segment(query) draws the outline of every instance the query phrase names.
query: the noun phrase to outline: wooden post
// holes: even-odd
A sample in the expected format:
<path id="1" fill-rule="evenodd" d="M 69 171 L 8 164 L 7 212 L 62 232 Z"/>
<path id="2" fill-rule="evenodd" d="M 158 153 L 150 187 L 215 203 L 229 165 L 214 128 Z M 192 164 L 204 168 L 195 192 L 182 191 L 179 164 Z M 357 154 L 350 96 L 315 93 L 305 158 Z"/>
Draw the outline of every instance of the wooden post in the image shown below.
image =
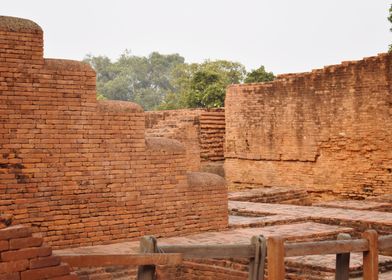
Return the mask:
<path id="1" fill-rule="evenodd" d="M 140 243 L 140 253 L 156 253 L 157 251 L 157 241 L 155 237 L 153 236 L 145 236 L 141 238 Z M 144 266 L 140 266 L 138 267 L 138 271 L 137 280 L 154 280 L 156 279 L 155 272 L 155 265 L 146 265 Z"/>
<path id="2" fill-rule="evenodd" d="M 341 253 L 343 254 L 336 254 L 336 259 L 335 280 L 349 280 L 349 275 L 350 257 L 350 253 Z M 351 238 L 350 234 L 342 233 L 340 233 L 337 237 L 338 240 L 347 240 L 351 239 Z"/>
<path id="3" fill-rule="evenodd" d="M 378 280 L 378 235 L 376 231 L 374 230 L 369 230 L 363 233 L 363 237 L 368 240 L 369 246 L 369 251 L 367 251 L 363 252 L 363 279 L 366 280 Z"/>
<path id="4" fill-rule="evenodd" d="M 249 275 L 248 279 L 251 280 L 263 280 L 264 278 L 264 269 L 266 254 L 266 241 L 264 237 L 262 236 L 253 236 L 251 239 L 251 244 L 254 245 L 255 250 L 255 254 L 253 258 L 250 259 L 249 268 Z"/>
<path id="5" fill-rule="evenodd" d="M 268 268 L 268 279 L 279 280 L 284 280 L 285 278 L 285 267 L 284 258 L 285 254 L 284 249 L 284 239 L 281 237 L 271 237 L 268 239 L 267 246 Z"/>

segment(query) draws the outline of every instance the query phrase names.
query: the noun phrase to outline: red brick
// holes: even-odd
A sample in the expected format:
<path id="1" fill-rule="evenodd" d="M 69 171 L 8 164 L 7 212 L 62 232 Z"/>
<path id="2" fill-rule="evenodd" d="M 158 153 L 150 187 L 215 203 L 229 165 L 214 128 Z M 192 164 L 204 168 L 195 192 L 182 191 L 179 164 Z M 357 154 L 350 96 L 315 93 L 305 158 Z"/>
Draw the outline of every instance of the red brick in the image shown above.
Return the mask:
<path id="1" fill-rule="evenodd" d="M 0 241 L 0 252 L 3 251 L 5 251 L 9 249 L 9 242 L 5 240 L 1 240 L 3 241 Z"/>
<path id="2" fill-rule="evenodd" d="M 51 278 L 50 280 L 79 280 L 79 278 L 76 274 L 73 274 L 69 275 L 63 276 Z M 94 279 L 99 280 L 99 279 L 94 277 Z"/>
<path id="3" fill-rule="evenodd" d="M 64 276 L 70 273 L 70 269 L 68 265 L 63 264 L 59 266 L 51 267 L 36 269 L 25 271 L 21 273 L 21 280 L 37 280 L 48 279 L 61 276 Z"/>
<path id="4" fill-rule="evenodd" d="M 34 269 L 41 268 L 45 267 L 56 266 L 60 264 L 61 260 L 59 257 L 55 256 L 51 256 L 47 257 L 44 257 L 36 259 L 31 259 L 30 262 L 30 269 Z"/>
<path id="5" fill-rule="evenodd" d="M 43 239 L 38 237 L 28 237 L 26 238 L 10 239 L 9 244 L 10 249 L 17 249 L 33 247 L 39 247 L 42 245 L 43 241 Z"/>
<path id="6" fill-rule="evenodd" d="M 18 273 L 6 273 L 8 274 L 4 274 L 0 275 L 0 280 L 20 280 L 20 274 Z"/>
<path id="7" fill-rule="evenodd" d="M 17 260 L 19 261 L 4 262 L 0 262 L 0 273 L 9 273 L 22 271 L 26 270 L 29 266 L 29 264 L 28 260 Z"/>
<path id="8" fill-rule="evenodd" d="M 4 261 L 8 261 L 24 259 L 29 259 L 39 257 L 43 257 L 51 255 L 52 251 L 53 250 L 49 247 L 41 247 L 37 248 L 30 248 L 22 249 L 14 251 L 9 251 L 1 253 L 1 260 Z"/>
<path id="9" fill-rule="evenodd" d="M 0 230 L 0 240 L 7 240 L 13 238 L 19 238 L 30 237 L 32 233 L 30 228 L 22 225 L 16 225 L 18 226 L 13 226 L 5 228 Z"/>

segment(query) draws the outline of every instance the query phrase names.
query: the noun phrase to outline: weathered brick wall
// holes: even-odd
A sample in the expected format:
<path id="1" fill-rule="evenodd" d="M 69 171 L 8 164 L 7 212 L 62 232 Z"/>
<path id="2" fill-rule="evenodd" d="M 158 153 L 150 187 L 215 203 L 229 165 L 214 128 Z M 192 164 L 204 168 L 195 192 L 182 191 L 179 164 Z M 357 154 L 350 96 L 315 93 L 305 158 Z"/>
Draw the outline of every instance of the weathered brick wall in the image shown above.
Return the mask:
<path id="1" fill-rule="evenodd" d="M 347 62 L 306 73 L 279 76 L 276 81 L 262 84 L 236 85 L 229 87 L 226 99 L 226 132 L 225 171 L 229 184 L 254 184 L 274 186 L 292 186 L 305 187 L 309 191 L 329 193 L 333 195 L 358 198 L 392 192 L 392 178 L 392 123 L 391 119 L 392 111 L 392 54 L 381 55 L 354 62 Z"/>
<path id="2" fill-rule="evenodd" d="M 198 171 L 202 169 L 203 163 L 208 162 L 220 161 L 224 160 L 224 151 L 223 151 L 225 131 L 225 115 L 223 107 L 215 109 L 189 109 L 158 111 L 152 111 L 146 112 L 146 135 L 153 136 L 165 137 L 181 141 L 186 146 L 186 156 L 189 170 L 194 171 Z"/>
<path id="3" fill-rule="evenodd" d="M 50 279 L 73 280 L 79 279 L 76 275 L 70 272 L 71 270 L 67 264 L 61 263 L 61 259 L 59 257 L 52 255 L 52 249 L 43 243 L 43 239 L 39 237 L 33 237 L 31 229 L 29 227 L 21 226 L 13 226 L 8 228 L 0 229 L 0 280 L 33 280 Z"/>
<path id="4" fill-rule="evenodd" d="M 218 230 L 227 227 L 226 202 L 210 197 L 217 194 L 220 200 L 226 196 L 225 184 L 196 190 L 189 187 L 184 147 L 174 140 L 163 140 L 145 139 L 145 115 L 140 106 L 126 102 L 102 101 L 97 103 L 95 88 L 95 73 L 88 65 L 73 61 L 46 59 L 42 57 L 42 29 L 32 21 L 0 16 L 0 212 L 14 214 L 16 223 L 33 225 L 34 231 L 42 232 L 44 239 L 56 248 L 113 242 L 149 234 L 160 236 L 176 235 L 204 230 Z M 201 212 L 188 201 L 201 199 L 206 210 Z"/>

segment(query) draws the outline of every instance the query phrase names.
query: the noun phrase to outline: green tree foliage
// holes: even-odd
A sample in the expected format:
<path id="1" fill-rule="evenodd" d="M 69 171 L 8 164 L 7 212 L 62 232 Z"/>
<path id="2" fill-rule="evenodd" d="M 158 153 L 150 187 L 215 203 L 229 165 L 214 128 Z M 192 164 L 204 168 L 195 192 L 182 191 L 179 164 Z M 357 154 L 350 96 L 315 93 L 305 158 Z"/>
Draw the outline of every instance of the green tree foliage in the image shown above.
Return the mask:
<path id="1" fill-rule="evenodd" d="M 176 66 L 184 63 L 184 58 L 177 54 L 163 55 L 156 52 L 151 53 L 148 57 L 141 57 L 132 55 L 127 51 L 115 62 L 111 62 L 109 58 L 102 56 L 95 57 L 90 55 L 86 57 L 84 61 L 90 64 L 97 73 L 97 92 L 99 96 L 109 99 L 130 101 L 138 103 L 144 107 L 144 109 L 149 110 L 156 108 L 164 99 L 167 93 L 173 91 L 171 83 L 171 74 Z"/>
<path id="2" fill-rule="evenodd" d="M 392 24 L 392 3 L 389 9 L 389 15 L 388 19 L 391 24 Z M 389 52 L 392 52 L 392 44 L 390 44 L 389 47 Z M 391 33 L 392 31 L 392 26 L 390 29 Z"/>
<path id="3" fill-rule="evenodd" d="M 188 64 L 184 62 L 184 58 L 177 54 L 165 55 L 154 52 L 147 57 L 135 56 L 126 51 L 113 63 L 108 57 L 88 55 L 84 61 L 90 64 L 97 73 L 97 98 L 132 101 L 142 105 L 145 110 L 189 108 L 202 108 L 223 107 L 227 85 L 245 82 L 260 82 L 273 80 L 274 76 L 271 72 L 266 72 L 263 66 L 247 74 L 245 67 L 240 63 L 223 60 L 209 61 Z"/>
<path id="4" fill-rule="evenodd" d="M 259 68 L 251 71 L 252 72 L 247 73 L 246 77 L 244 81 L 246 83 L 252 83 L 265 82 L 274 80 L 275 77 L 273 73 L 272 72 L 268 72 L 266 71 L 264 66 L 260 66 Z"/>
<path id="5" fill-rule="evenodd" d="M 182 65 L 175 70 L 173 77 L 173 83 L 175 86 L 176 91 L 169 94 L 160 107 L 160 109 L 191 108 L 203 108 L 220 107 L 224 106 L 224 101 L 226 89 L 228 85 L 242 82 L 246 73 L 245 67 L 240 63 L 223 60 L 211 61 L 208 60 L 200 64 L 195 63 Z"/>

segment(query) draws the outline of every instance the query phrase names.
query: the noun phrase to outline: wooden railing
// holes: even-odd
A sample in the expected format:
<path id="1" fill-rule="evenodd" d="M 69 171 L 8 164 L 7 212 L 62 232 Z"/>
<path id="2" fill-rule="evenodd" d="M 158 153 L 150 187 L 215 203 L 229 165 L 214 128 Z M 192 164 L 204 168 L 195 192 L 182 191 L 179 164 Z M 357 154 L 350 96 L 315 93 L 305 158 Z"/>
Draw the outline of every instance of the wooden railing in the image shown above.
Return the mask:
<path id="1" fill-rule="evenodd" d="M 62 260 L 76 267 L 95 267 L 122 265 L 139 265 L 137 280 L 154 280 L 156 274 L 155 265 L 176 265 L 181 264 L 183 258 L 189 259 L 240 258 L 249 258 L 249 280 L 264 280 L 264 268 L 266 259 L 268 264 L 268 280 L 285 280 L 285 257 L 315 255 L 336 254 L 336 267 L 335 280 L 349 280 L 349 268 L 350 252 L 363 252 L 363 280 L 378 280 L 378 251 L 392 248 L 392 235 L 379 237 L 375 230 L 367 230 L 360 239 L 353 239 L 347 234 L 340 234 L 337 240 L 293 243 L 285 243 L 283 238 L 278 236 L 266 239 L 262 236 L 253 236 L 249 244 L 227 245 L 168 245 L 158 246 L 157 241 L 153 236 L 144 236 L 140 242 L 140 253 L 128 255 L 62 255 Z"/>

